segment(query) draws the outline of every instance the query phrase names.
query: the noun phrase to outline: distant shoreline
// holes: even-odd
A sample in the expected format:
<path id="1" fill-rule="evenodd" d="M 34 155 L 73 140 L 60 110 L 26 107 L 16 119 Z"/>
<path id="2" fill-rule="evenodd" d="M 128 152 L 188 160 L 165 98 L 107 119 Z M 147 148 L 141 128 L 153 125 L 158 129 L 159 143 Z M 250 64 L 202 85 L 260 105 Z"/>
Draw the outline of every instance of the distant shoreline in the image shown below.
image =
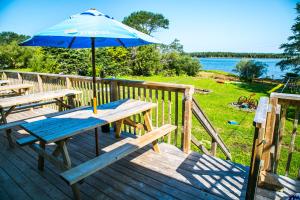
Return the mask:
<path id="1" fill-rule="evenodd" d="M 287 57 L 283 55 L 285 54 L 279 53 L 244 53 L 226 52 L 193 52 L 189 53 L 186 53 L 193 57 L 202 58 L 250 58 L 248 59 L 255 58 L 270 58 L 283 59 Z"/>

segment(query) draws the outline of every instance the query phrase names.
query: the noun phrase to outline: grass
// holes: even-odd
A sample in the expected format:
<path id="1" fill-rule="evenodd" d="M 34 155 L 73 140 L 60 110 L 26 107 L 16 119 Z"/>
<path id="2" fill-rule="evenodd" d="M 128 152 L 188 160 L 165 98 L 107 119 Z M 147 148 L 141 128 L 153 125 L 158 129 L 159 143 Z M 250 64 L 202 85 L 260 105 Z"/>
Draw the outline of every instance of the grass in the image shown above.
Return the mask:
<path id="1" fill-rule="evenodd" d="M 249 165 L 251 153 L 254 129 L 252 124 L 253 124 L 254 113 L 242 111 L 232 107 L 229 104 L 236 101 L 241 96 L 248 96 L 253 93 L 256 93 L 255 98 L 259 99 L 262 96 L 268 96 L 267 90 L 268 91 L 275 86 L 271 84 L 253 83 L 231 84 L 218 84 L 215 80 L 210 78 L 190 77 L 181 76 L 177 77 L 164 77 L 160 76 L 144 77 L 121 77 L 132 80 L 140 80 L 175 83 L 182 84 L 189 84 L 193 85 L 197 88 L 212 90 L 212 93 L 204 95 L 202 94 L 195 94 L 194 97 L 207 115 L 219 133 L 230 150 L 233 158 L 233 161 L 245 165 Z M 284 174 L 285 167 L 291 135 L 292 125 L 292 121 L 294 109 L 290 109 L 288 113 L 288 117 L 285 134 L 283 140 L 283 148 L 281 154 L 281 158 L 278 171 L 279 174 Z M 210 138 L 205 132 L 197 120 L 193 117 L 193 124 L 192 133 L 209 148 Z M 295 143 L 296 151 L 294 152 L 290 171 L 290 177 L 296 177 L 299 168 L 300 152 L 300 139 L 298 136 Z M 231 125 L 227 123 L 230 120 L 238 121 L 239 125 Z M 218 156 L 224 158 L 223 154 L 218 149 Z M 195 151 L 199 151 L 195 146 L 191 147 Z"/>

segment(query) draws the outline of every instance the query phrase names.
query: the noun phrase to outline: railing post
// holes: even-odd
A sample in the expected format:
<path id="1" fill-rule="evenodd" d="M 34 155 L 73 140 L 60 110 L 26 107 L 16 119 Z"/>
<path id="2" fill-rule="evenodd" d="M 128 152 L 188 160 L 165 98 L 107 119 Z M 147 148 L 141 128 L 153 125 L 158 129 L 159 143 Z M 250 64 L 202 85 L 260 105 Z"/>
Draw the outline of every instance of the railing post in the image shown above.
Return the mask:
<path id="1" fill-rule="evenodd" d="M 117 81 L 112 80 L 110 84 L 110 89 L 111 101 L 117 101 L 119 99 L 118 94 L 118 86 Z"/>
<path id="2" fill-rule="evenodd" d="M 66 77 L 66 88 L 68 89 L 72 89 L 72 82 L 70 78 L 68 77 Z"/>
<path id="3" fill-rule="evenodd" d="M 2 74 L 2 78 L 3 80 L 7 80 L 7 76 L 6 72 L 3 71 Z"/>
<path id="4" fill-rule="evenodd" d="M 184 153 L 188 153 L 190 152 L 191 142 L 191 138 L 192 120 L 192 101 L 194 90 L 193 86 L 189 88 L 185 89 L 184 98 L 184 121 L 183 140 L 183 151 Z"/>
<path id="5" fill-rule="evenodd" d="M 299 113 L 300 109 L 297 105 L 295 112 L 295 116 L 293 124 L 293 128 L 290 144 L 289 148 L 288 157 L 286 165 L 285 176 L 288 176 L 291 162 L 292 158 L 292 156 L 294 149 L 295 142 L 297 131 L 299 117 Z"/>
<path id="6" fill-rule="evenodd" d="M 278 165 L 280 157 L 281 149 L 282 140 L 284 133 L 285 126 L 286 116 L 288 105 L 287 104 L 281 105 L 280 110 L 280 111 L 279 117 L 281 118 L 275 121 L 279 121 L 279 123 L 278 132 L 275 132 L 276 135 L 277 133 L 275 144 L 275 156 L 274 160 L 275 160 L 273 172 L 276 174 L 277 172 Z"/>
<path id="7" fill-rule="evenodd" d="M 42 77 L 38 74 L 37 73 L 37 78 L 38 84 L 39 92 L 43 92 L 43 82 Z"/>
<path id="8" fill-rule="evenodd" d="M 211 145 L 211 154 L 212 156 L 216 156 L 217 147 L 217 143 L 214 138 L 213 140 L 212 138 Z"/>
<path id="9" fill-rule="evenodd" d="M 23 83 L 23 80 L 21 75 L 18 71 L 17 75 L 18 77 L 19 83 Z"/>
<path id="10" fill-rule="evenodd" d="M 273 140 L 274 132 L 276 117 L 276 112 L 277 108 L 278 100 L 277 98 L 271 97 L 270 100 L 269 110 L 267 115 L 266 128 L 265 135 L 265 139 L 266 145 L 265 143 L 262 156 L 262 160 L 264 160 L 264 166 L 262 167 L 262 171 L 270 171 L 272 163 L 270 162 L 271 160 L 271 152 L 274 157 L 274 155 Z"/>
<path id="11" fill-rule="evenodd" d="M 253 140 L 252 150 L 248 180 L 246 195 L 246 200 L 251 200 L 255 199 L 256 188 L 258 182 L 261 169 L 261 165 L 263 164 L 262 158 L 262 154 L 265 142 L 264 138 L 266 129 L 266 123 L 268 114 L 269 98 L 265 97 L 261 97 L 255 114 L 254 122 L 255 130 Z"/>

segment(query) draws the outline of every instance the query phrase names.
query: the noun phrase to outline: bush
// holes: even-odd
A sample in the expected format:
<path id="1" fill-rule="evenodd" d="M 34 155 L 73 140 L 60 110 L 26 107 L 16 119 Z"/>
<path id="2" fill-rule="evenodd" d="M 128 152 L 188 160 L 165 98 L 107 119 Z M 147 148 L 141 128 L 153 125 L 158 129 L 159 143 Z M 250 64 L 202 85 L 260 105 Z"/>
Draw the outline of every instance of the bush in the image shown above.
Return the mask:
<path id="1" fill-rule="evenodd" d="M 161 70 L 162 65 L 161 64 L 160 59 L 161 61 L 161 56 L 159 51 L 156 46 L 157 45 L 146 45 L 148 46 L 143 46 L 131 48 L 131 56 L 129 64 L 130 64 L 132 72 L 132 75 L 143 76 L 150 76 L 154 74 L 158 74 Z"/>
<path id="2" fill-rule="evenodd" d="M 190 56 L 181 54 L 175 51 L 172 52 L 163 54 L 162 62 L 164 66 L 164 70 L 166 70 L 170 72 L 173 72 L 178 76 L 182 74 L 186 74 L 190 76 L 196 76 L 199 71 L 201 67 L 201 66 L 198 60 L 191 57 Z"/>
<path id="3" fill-rule="evenodd" d="M 27 48 L 18 46 L 17 40 L 10 43 L 3 45 L 0 46 L 0 61 L 1 67 L 6 68 L 22 68 L 29 67 L 29 62 L 32 57 L 34 50 L 34 48 L 29 47 Z"/>
<path id="4" fill-rule="evenodd" d="M 241 60 L 235 67 L 235 68 L 233 71 L 237 72 L 241 80 L 250 81 L 250 82 L 254 79 L 252 78 L 257 78 L 261 76 L 267 72 L 267 67 L 269 66 L 264 63 L 253 60 Z"/>

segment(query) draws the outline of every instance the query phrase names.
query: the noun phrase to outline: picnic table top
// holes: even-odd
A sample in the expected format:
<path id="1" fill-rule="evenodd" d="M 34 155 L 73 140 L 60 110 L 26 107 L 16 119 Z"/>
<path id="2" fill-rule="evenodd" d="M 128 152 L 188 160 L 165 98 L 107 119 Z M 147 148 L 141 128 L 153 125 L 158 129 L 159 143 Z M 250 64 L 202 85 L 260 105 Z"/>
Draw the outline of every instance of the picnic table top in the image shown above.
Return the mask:
<path id="1" fill-rule="evenodd" d="M 33 85 L 31 84 L 14 84 L 12 85 L 8 85 L 0 86 L 0 91 L 11 90 L 26 89 L 33 87 Z M 1 81 L 0 83 L 1 85 Z"/>
<path id="2" fill-rule="evenodd" d="M 51 91 L 36 93 L 19 96 L 11 97 L 0 99 L 0 108 L 5 108 L 9 107 L 22 105 L 25 104 L 34 103 L 42 101 L 49 100 L 62 97 L 75 95 L 81 93 L 81 91 L 68 89 L 63 89 L 59 90 Z"/>
<path id="3" fill-rule="evenodd" d="M 9 80 L 0 80 L 0 85 L 4 84 L 8 84 L 9 82 Z"/>
<path id="4" fill-rule="evenodd" d="M 110 123 L 114 122 L 151 109 L 157 106 L 155 103 L 146 102 L 137 100 L 128 99 L 121 100 L 101 105 L 97 107 L 98 112 L 94 115 L 92 107 L 85 108 L 81 110 L 77 110 L 73 112 L 33 122 L 21 125 L 21 127 L 40 140 L 46 143 L 56 142 L 70 137 L 82 132 Z"/>

